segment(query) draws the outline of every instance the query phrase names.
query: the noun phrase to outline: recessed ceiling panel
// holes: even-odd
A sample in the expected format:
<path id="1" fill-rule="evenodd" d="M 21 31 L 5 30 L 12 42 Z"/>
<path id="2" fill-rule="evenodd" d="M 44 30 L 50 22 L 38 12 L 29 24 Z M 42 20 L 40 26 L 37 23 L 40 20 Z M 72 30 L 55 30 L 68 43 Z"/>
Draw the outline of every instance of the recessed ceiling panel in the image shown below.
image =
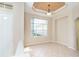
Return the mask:
<path id="1" fill-rule="evenodd" d="M 51 11 L 55 11 L 64 6 L 66 4 L 63 2 L 49 2 L 51 3 L 47 2 L 34 2 L 33 7 L 40 10 L 47 11 L 48 11 L 49 7 L 48 4 L 50 4 L 50 9 Z"/>

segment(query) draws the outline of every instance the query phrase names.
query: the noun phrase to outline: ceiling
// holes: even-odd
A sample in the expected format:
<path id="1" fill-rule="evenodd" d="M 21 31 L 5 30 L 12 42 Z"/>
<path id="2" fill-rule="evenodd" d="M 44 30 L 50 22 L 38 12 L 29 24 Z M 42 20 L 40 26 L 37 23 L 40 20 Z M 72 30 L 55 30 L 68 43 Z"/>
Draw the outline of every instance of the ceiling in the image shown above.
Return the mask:
<path id="1" fill-rule="evenodd" d="M 35 14 L 44 16 L 48 16 L 44 13 L 47 12 L 48 6 L 48 4 L 49 2 L 28 2 L 26 3 L 25 4 L 25 12 Z M 50 2 L 50 6 L 51 5 L 50 7 L 52 11 L 53 9 L 53 13 L 54 13 L 62 9 L 63 9 L 63 8 L 66 4 L 63 2 Z M 51 15 L 49 16 L 47 17 L 49 17 L 53 16 Z M 33 9 L 33 7 L 34 7 L 34 8 Z"/>

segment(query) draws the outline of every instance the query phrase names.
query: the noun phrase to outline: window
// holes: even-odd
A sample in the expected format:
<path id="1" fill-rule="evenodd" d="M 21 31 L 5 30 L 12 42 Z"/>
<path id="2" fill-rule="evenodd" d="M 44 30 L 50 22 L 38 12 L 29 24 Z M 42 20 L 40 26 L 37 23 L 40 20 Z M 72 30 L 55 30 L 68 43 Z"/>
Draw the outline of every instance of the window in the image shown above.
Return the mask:
<path id="1" fill-rule="evenodd" d="M 32 36 L 47 36 L 47 32 L 48 22 L 47 20 L 38 19 L 34 18 L 33 20 L 32 18 L 32 24 L 31 22 L 32 28 Z"/>

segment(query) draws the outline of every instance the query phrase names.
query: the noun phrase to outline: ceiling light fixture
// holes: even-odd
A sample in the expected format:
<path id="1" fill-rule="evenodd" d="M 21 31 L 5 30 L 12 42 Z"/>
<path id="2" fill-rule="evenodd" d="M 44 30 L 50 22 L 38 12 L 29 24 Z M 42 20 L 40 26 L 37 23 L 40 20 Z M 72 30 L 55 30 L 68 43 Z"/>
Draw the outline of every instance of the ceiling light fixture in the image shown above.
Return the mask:
<path id="1" fill-rule="evenodd" d="M 51 15 L 50 4 L 49 2 L 48 6 L 48 10 L 46 14 L 49 15 Z"/>

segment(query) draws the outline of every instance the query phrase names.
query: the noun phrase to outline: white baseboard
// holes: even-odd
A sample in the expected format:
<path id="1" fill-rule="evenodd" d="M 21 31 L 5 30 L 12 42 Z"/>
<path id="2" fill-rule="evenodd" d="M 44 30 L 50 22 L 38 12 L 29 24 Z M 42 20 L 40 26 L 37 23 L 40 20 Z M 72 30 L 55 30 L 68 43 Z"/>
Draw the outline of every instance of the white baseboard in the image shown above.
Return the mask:
<path id="1" fill-rule="evenodd" d="M 51 43 L 53 42 L 38 42 L 40 43 L 30 44 L 26 44 L 25 47 L 30 46 L 40 45 L 41 44 Z"/>

